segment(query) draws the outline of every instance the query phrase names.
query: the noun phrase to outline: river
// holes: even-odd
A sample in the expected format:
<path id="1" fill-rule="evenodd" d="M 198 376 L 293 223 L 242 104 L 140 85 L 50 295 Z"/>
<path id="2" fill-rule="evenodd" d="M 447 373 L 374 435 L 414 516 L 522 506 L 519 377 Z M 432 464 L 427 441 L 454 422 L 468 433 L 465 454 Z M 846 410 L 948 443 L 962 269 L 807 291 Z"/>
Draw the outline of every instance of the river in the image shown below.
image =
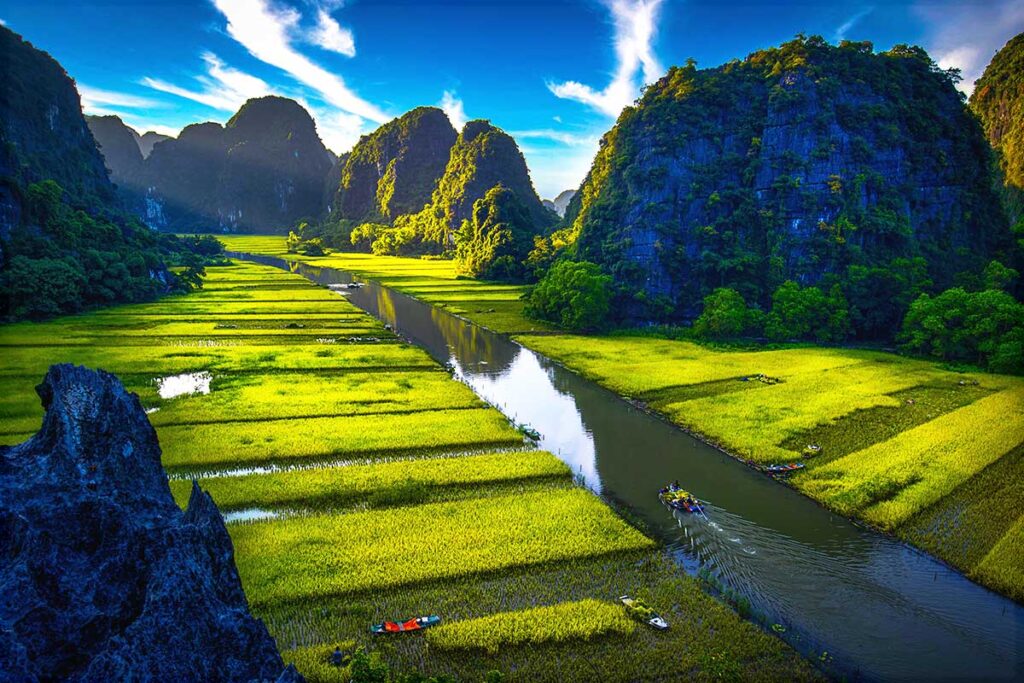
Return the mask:
<path id="1" fill-rule="evenodd" d="M 505 337 L 369 280 L 363 288 L 338 290 L 353 303 L 393 327 L 396 333 L 454 369 L 455 375 L 514 421 L 532 426 L 541 434 L 540 447 L 557 455 L 591 488 L 657 536 L 689 574 L 702 570 L 748 598 L 754 610 L 786 628 L 781 636 L 806 655 L 829 654 L 826 669 L 849 678 L 868 680 L 1024 680 L 1024 607 L 978 585 L 923 552 L 846 520 L 569 370 Z M 675 479 L 698 497 L 709 501 L 706 518 L 670 511 L 657 500 L 657 489 Z M 353 282 L 349 273 L 266 257 L 232 254 L 246 259 L 290 269 L 326 286 Z"/>

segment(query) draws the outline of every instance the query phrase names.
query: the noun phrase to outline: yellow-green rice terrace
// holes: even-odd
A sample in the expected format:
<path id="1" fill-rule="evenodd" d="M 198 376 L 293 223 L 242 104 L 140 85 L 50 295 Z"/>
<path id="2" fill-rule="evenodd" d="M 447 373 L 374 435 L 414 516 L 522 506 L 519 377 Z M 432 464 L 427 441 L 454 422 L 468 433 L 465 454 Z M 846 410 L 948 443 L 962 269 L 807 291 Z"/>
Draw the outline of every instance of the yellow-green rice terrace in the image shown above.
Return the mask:
<path id="1" fill-rule="evenodd" d="M 276 256 L 345 270 L 370 278 L 503 333 L 613 391 L 637 401 L 732 454 L 755 464 L 802 462 L 807 467 L 789 480 L 796 489 L 838 512 L 894 534 L 944 559 L 974 580 L 1024 602 L 1024 448 L 1024 382 L 1022 378 L 975 372 L 959 372 L 931 362 L 876 351 L 812 347 L 736 350 L 628 333 L 599 337 L 562 334 L 522 314 L 525 288 L 457 278 L 452 262 L 343 253 L 314 258 L 287 253 L 283 237 L 232 236 L 221 238 L 231 250 Z"/>
<path id="2" fill-rule="evenodd" d="M 273 267 L 238 262 L 208 269 L 203 290 L 146 304 L 125 305 L 42 324 L 24 323 L 0 327 L 0 348 L 6 359 L 0 375 L 0 444 L 18 443 L 39 428 L 42 412 L 33 390 L 51 363 L 73 362 L 114 372 L 140 397 L 159 436 L 174 495 L 183 505 L 194 476 L 229 516 L 238 569 L 254 612 L 264 619 L 285 655 L 312 681 L 347 679 L 347 671 L 325 663 L 334 647 L 370 646 L 396 669 L 480 680 L 492 669 L 515 681 L 716 679 L 805 680 L 819 676 L 796 652 L 708 595 L 666 556 L 656 543 L 615 514 L 600 498 L 574 483 L 570 470 L 551 454 L 531 449 L 506 419 L 419 350 L 407 344 L 334 292 Z M 433 636 L 373 641 L 368 625 L 388 618 L 440 614 L 447 625 Z M 482 314 L 491 325 L 522 331 L 539 328 L 518 313 L 518 290 L 490 287 Z M 660 632 L 630 621 L 616 599 L 625 591 L 642 598 L 672 622 L 697 625 Z M 404 260 L 410 281 L 433 287 L 444 264 Z M 437 294 L 457 302 L 465 296 L 457 290 Z"/>

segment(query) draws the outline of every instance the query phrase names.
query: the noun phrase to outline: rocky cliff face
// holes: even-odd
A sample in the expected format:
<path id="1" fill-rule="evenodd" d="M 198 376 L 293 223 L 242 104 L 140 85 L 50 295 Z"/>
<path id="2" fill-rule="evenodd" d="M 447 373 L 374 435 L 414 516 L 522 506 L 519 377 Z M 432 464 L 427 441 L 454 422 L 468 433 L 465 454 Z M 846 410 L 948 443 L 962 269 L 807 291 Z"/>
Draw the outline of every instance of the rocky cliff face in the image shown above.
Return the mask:
<path id="1" fill-rule="evenodd" d="M 184 514 L 174 503 L 161 465 L 159 444 L 136 395 L 127 393 L 115 376 L 68 365 L 53 366 L 37 390 L 46 410 L 42 429 L 23 444 L 0 450 L 0 680 L 139 681 L 301 681 L 294 669 L 286 669 L 263 623 L 251 616 L 234 563 L 231 542 L 216 506 L 196 485 Z"/>
<path id="2" fill-rule="evenodd" d="M 317 135 L 312 118 L 297 102 L 273 96 L 250 100 L 223 127 L 213 122 L 187 126 L 179 136 L 156 145 L 144 164 L 142 177 L 146 186 L 144 220 L 153 227 L 170 230 L 267 231 L 284 232 L 301 218 L 314 218 L 323 211 L 323 182 L 332 165 L 332 159 Z"/>
<path id="3" fill-rule="evenodd" d="M 54 59 L 5 27 L 0 26 L 0 61 L 4 82 L 0 90 L 0 238 L 7 238 L 19 222 L 22 214 L 22 188 L 31 183 L 47 179 L 56 180 L 75 203 L 103 206 L 114 202 L 114 189 L 107 175 L 102 158 L 82 115 L 80 100 L 72 80 Z"/>
<path id="4" fill-rule="evenodd" d="M 533 225 L 540 231 L 557 221 L 557 216 L 543 206 L 533 187 L 525 160 L 513 138 L 487 121 L 475 120 L 467 123 L 452 148 L 447 164 L 429 203 L 414 220 L 422 229 L 425 241 L 440 244 L 451 244 L 454 234 L 460 227 L 463 221 L 471 218 L 474 202 L 485 197 L 488 191 L 500 185 L 513 193 L 526 210 Z"/>
<path id="5" fill-rule="evenodd" d="M 1024 32 L 1009 41 L 994 57 L 982 76 L 976 83 L 969 104 L 980 120 L 990 143 L 997 152 L 1007 191 L 1007 205 L 1015 220 L 1024 217 Z"/>
<path id="6" fill-rule="evenodd" d="M 338 218 L 358 222 L 390 223 L 400 215 L 419 212 L 429 200 L 447 164 L 457 133 L 442 110 L 431 107 L 419 107 L 382 126 L 371 134 L 362 138 L 349 155 L 340 169 L 341 175 L 331 212 Z"/>
<path id="7" fill-rule="evenodd" d="M 123 189 L 137 191 L 140 187 L 140 176 L 143 164 L 143 155 L 139 147 L 138 134 L 124 123 L 118 116 L 86 116 L 86 122 L 104 159 L 104 163 L 113 182 Z"/>
<path id="8" fill-rule="evenodd" d="M 949 286 L 957 272 L 978 267 L 1006 243 L 1006 222 L 991 191 L 987 145 L 975 120 L 966 112 L 951 80 L 918 48 L 897 47 L 887 53 L 873 53 L 870 44 L 848 43 L 833 48 L 819 38 L 797 40 L 714 69 L 675 68 L 647 90 L 636 107 L 627 108 L 604 140 L 587 179 L 569 207 L 565 237 L 575 244 L 577 257 L 600 263 L 623 289 L 623 314 L 638 318 L 692 318 L 703 296 L 720 285 L 736 288 L 750 301 L 767 305 L 771 292 L 786 278 L 812 285 L 842 274 L 850 264 L 888 265 L 895 257 L 924 257 L 936 286 Z"/>
<path id="9" fill-rule="evenodd" d="M 173 139 L 169 136 L 152 131 L 148 131 L 137 137 L 137 142 L 143 158 L 148 158 L 156 144 L 165 140 Z"/>
<path id="10" fill-rule="evenodd" d="M 544 205 L 551 210 L 558 214 L 559 217 L 564 217 L 566 213 L 569 203 L 576 194 L 576 190 L 565 190 L 560 193 L 552 200 L 544 200 Z"/>

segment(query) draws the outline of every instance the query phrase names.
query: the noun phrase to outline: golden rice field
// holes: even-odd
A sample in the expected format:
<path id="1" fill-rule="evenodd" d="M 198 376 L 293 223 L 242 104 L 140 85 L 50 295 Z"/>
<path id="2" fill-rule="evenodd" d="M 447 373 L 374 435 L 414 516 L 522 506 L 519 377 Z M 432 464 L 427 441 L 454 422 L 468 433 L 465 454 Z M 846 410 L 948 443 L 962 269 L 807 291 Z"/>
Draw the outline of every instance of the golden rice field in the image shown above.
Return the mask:
<path id="1" fill-rule="evenodd" d="M 255 613 L 265 620 L 288 661 L 295 662 L 310 681 L 347 680 L 347 670 L 326 663 L 335 646 L 370 648 L 397 670 L 478 680 L 493 669 L 516 681 L 712 679 L 726 677 L 768 681 L 816 679 L 817 673 L 790 649 L 703 592 L 650 539 L 617 516 L 601 499 L 575 484 L 568 467 L 551 454 L 528 449 L 520 433 L 420 350 L 405 344 L 338 294 L 282 270 L 247 263 L 209 269 L 202 292 L 114 308 L 39 324 L 26 323 L 0 327 L 0 445 L 19 442 L 38 429 L 42 413 L 33 389 L 52 362 L 72 362 L 115 372 L 139 397 L 158 433 L 173 495 L 184 505 L 193 475 L 223 509 L 250 521 L 229 522 L 239 572 Z M 440 646 L 417 634 L 395 640 L 374 640 L 367 629 L 374 622 L 436 613 L 452 626 L 449 642 L 469 642 L 484 619 L 511 613 L 521 627 L 482 647 Z M 614 599 L 624 592 L 639 595 L 675 621 L 698 619 L 708 628 L 660 633 L 626 622 Z M 489 284 L 479 295 L 487 303 L 515 294 Z M 536 609 L 550 610 L 558 618 L 539 626 Z M 421 286 L 434 286 L 437 278 L 413 273 Z M 448 278 L 458 291 L 476 286 Z M 434 273 L 450 264 L 423 262 Z"/>
<path id="2" fill-rule="evenodd" d="M 522 301 L 514 300 L 524 289 L 456 278 L 452 262 L 343 253 L 313 259 L 286 253 L 283 237 L 232 236 L 223 238 L 229 249 L 271 255 L 349 270 L 440 306 L 498 331 L 515 335 L 517 340 L 621 395 L 638 401 L 736 456 L 760 464 L 803 461 L 807 468 L 789 480 L 797 489 L 837 511 L 896 534 L 946 560 L 976 580 L 1024 601 L 1024 544 L 1009 542 L 1024 524 L 1024 396 L 1024 379 L 983 373 L 954 372 L 934 363 L 876 351 L 809 347 L 757 350 L 716 349 L 689 342 L 642 336 L 615 335 L 600 337 L 558 334 L 522 315 Z M 510 299 L 492 305 L 482 297 L 503 293 Z M 818 456 L 803 460 L 808 445 L 821 446 Z M 756 380 L 758 374 L 771 378 L 770 383 Z"/>

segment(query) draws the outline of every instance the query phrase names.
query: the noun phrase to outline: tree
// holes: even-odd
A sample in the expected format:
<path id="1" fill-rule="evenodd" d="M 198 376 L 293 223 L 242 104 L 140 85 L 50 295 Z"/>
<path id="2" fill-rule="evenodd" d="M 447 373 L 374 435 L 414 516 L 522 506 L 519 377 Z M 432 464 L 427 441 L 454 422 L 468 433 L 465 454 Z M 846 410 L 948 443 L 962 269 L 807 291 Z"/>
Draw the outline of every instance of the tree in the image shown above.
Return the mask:
<path id="1" fill-rule="evenodd" d="M 982 276 L 985 289 L 1002 290 L 1006 292 L 1019 276 L 1019 273 L 1015 269 L 1007 267 L 997 260 L 992 260 L 984 270 Z"/>
<path id="2" fill-rule="evenodd" d="M 56 258 L 32 259 L 22 256 L 14 256 L 0 275 L 0 298 L 4 303 L 6 317 L 17 319 L 41 319 L 80 310 L 82 303 L 82 294 L 88 284 L 85 275 L 73 260 Z"/>
<path id="3" fill-rule="evenodd" d="M 721 339 L 740 336 L 755 326 L 760 313 L 758 310 L 749 308 L 741 295 L 731 288 L 719 288 L 704 298 L 704 309 L 693 325 L 693 331 L 698 337 Z"/>
<path id="4" fill-rule="evenodd" d="M 487 192 L 483 198 L 475 200 L 470 218 L 463 221 L 455 237 L 456 248 L 455 255 L 456 268 L 459 273 L 484 279 L 514 281 L 522 280 L 526 272 L 524 262 L 533 244 L 533 238 L 536 232 L 529 212 L 513 191 L 499 184 Z"/>
<path id="5" fill-rule="evenodd" d="M 605 326 L 611 302 L 610 286 L 612 278 L 603 274 L 596 264 L 583 261 L 560 261 L 555 263 L 530 294 L 524 310 L 528 316 L 554 323 L 567 330 L 584 331 L 593 331 Z"/>
<path id="6" fill-rule="evenodd" d="M 844 294 L 848 302 L 850 325 L 855 336 L 861 339 L 890 340 L 897 334 L 910 303 L 932 284 L 927 274 L 927 262 L 922 258 L 895 258 L 885 267 L 873 267 L 861 265 L 851 265 L 847 270 L 847 276 L 843 284 Z"/>
<path id="7" fill-rule="evenodd" d="M 968 292 L 961 288 L 952 288 L 934 297 L 924 294 L 914 301 L 907 314 L 900 337 L 905 350 L 946 360 L 959 360 L 971 362 L 1002 372 L 1022 372 L 1024 364 L 1024 305 L 1005 292 L 992 289 L 979 292 Z"/>
<path id="8" fill-rule="evenodd" d="M 767 318 L 766 332 L 769 338 L 778 341 L 790 340 L 841 341 L 848 332 L 848 305 L 838 285 L 832 287 L 827 295 L 817 287 L 801 288 L 797 282 L 786 281 L 774 292 L 772 309 Z"/>

